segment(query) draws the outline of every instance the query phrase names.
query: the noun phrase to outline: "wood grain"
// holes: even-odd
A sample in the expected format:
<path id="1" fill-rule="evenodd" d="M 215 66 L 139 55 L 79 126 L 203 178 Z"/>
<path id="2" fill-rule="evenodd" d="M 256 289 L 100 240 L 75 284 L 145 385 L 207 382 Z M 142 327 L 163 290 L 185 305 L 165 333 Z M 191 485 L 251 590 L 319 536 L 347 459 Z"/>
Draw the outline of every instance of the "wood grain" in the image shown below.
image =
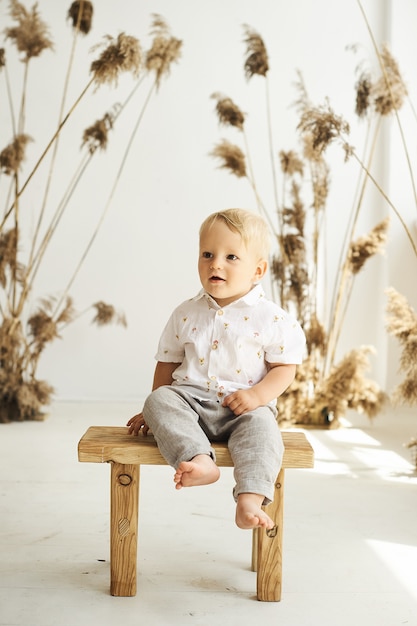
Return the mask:
<path id="1" fill-rule="evenodd" d="M 80 462 L 86 462 L 103 463 L 111 461 L 126 464 L 166 465 L 166 461 L 160 453 L 152 435 L 145 436 L 141 435 L 135 436 L 129 435 L 127 427 L 99 426 L 91 426 L 82 437 L 78 446 L 78 458 Z M 304 433 L 300 431 L 283 431 L 282 435 L 285 449 L 282 464 L 282 468 L 312 468 L 314 464 L 314 455 L 313 450 Z M 216 453 L 216 461 L 219 466 L 231 467 L 233 464 L 226 443 L 212 443 L 213 447 Z"/>

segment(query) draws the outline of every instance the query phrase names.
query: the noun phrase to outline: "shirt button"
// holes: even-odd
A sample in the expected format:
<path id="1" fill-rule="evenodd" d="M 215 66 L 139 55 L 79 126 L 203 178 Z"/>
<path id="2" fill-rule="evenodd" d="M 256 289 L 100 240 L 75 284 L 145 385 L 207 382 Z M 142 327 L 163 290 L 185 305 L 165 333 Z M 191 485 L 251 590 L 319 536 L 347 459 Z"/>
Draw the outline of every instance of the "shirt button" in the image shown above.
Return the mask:
<path id="1" fill-rule="evenodd" d="M 222 310 L 218 310 L 217 314 L 220 316 L 224 315 L 224 311 Z"/>
<path id="2" fill-rule="evenodd" d="M 215 341 L 212 345 L 212 350 L 217 350 L 218 346 L 218 345 Z"/>

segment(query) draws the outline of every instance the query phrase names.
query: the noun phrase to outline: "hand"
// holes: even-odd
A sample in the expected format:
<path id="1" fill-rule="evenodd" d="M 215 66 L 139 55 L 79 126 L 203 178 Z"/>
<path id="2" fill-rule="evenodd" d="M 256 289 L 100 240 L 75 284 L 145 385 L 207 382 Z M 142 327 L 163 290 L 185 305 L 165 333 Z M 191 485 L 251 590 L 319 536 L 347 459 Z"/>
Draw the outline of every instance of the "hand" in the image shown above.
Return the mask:
<path id="1" fill-rule="evenodd" d="M 126 425 L 129 427 L 129 434 L 138 435 L 140 431 L 146 436 L 149 430 L 149 428 L 144 419 L 142 412 L 130 418 Z"/>
<path id="2" fill-rule="evenodd" d="M 224 400 L 222 404 L 223 407 L 228 407 L 237 416 L 238 416 L 255 409 L 260 406 L 259 398 L 256 392 L 253 388 L 248 389 L 239 390 L 228 395 Z"/>

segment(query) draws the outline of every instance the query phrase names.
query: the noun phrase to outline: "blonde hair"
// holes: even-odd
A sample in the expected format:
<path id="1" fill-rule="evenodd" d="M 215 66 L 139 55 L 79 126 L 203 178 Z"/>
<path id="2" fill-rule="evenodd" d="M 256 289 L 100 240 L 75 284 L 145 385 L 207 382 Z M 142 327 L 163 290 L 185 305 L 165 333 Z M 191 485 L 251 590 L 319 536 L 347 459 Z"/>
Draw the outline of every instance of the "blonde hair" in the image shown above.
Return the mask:
<path id="1" fill-rule="evenodd" d="M 251 247 L 259 256 L 259 259 L 268 259 L 271 245 L 268 227 L 264 219 L 260 216 L 248 210 L 231 208 L 211 214 L 202 222 L 199 232 L 200 238 L 206 230 L 211 228 L 216 221 L 222 221 L 233 231 L 238 233 L 247 248 Z"/>

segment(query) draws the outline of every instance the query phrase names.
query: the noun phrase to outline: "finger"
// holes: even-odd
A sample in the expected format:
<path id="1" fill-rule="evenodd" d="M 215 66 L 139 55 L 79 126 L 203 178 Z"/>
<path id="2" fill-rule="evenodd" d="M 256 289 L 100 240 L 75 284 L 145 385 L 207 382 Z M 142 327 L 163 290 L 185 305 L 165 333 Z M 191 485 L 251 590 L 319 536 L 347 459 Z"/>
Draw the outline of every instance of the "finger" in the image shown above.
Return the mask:
<path id="1" fill-rule="evenodd" d="M 235 400 L 235 399 L 233 395 L 229 395 L 224 399 L 223 406 L 226 407 L 230 407 L 230 409 L 232 404 Z"/>
<path id="2" fill-rule="evenodd" d="M 130 434 L 135 434 L 137 435 L 141 428 L 144 423 L 143 418 L 140 418 L 137 416 L 131 420 L 130 421 L 130 428 L 129 430 Z"/>

